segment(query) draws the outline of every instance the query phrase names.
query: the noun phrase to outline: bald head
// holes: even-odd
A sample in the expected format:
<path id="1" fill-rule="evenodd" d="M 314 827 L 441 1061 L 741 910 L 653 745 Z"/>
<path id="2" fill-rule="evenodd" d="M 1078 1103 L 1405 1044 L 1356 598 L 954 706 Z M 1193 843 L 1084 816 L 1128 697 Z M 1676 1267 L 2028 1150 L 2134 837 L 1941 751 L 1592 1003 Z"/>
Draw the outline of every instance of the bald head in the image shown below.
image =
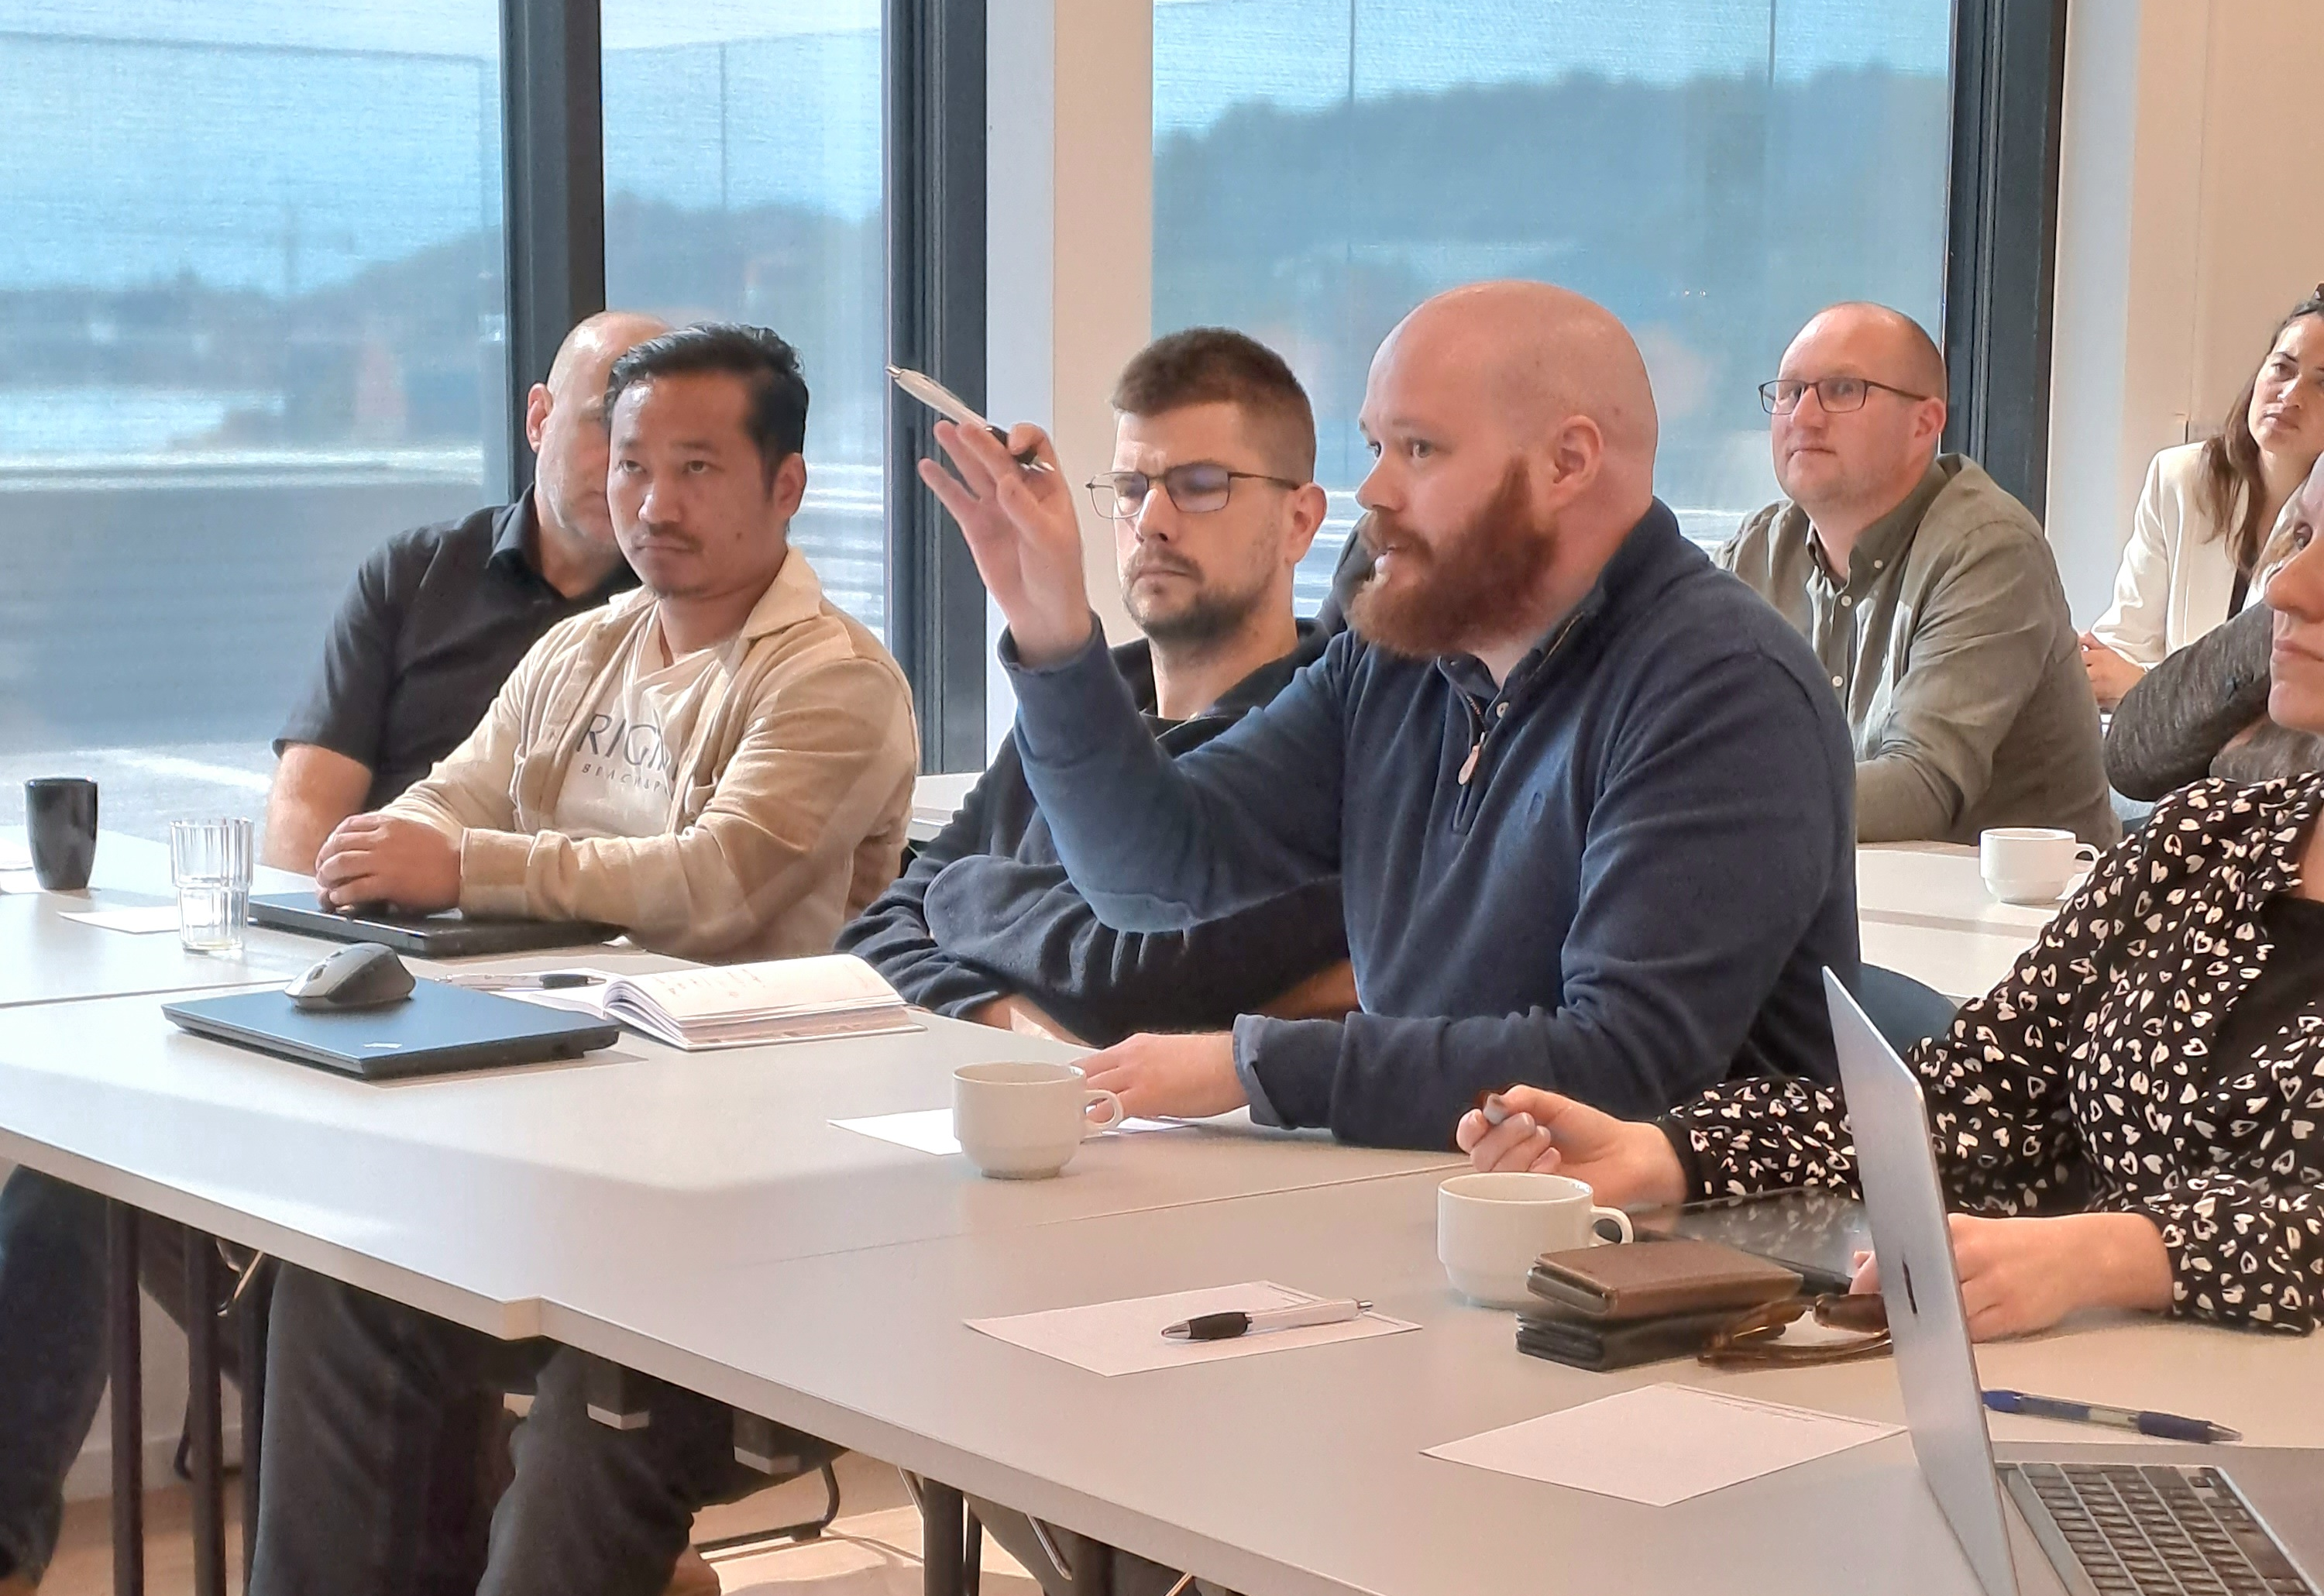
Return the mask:
<path id="1" fill-rule="evenodd" d="M 1793 409 L 1771 407 L 1770 438 L 1775 475 L 1785 494 L 1808 514 L 1829 562 L 1843 572 L 1859 532 L 1904 502 L 1923 480 L 1941 447 L 1947 413 L 1945 373 L 1941 355 L 1921 325 L 1901 312 L 1876 304 L 1850 302 L 1832 306 L 1812 318 L 1785 348 L 1776 375 L 1798 396 Z"/>
<path id="2" fill-rule="evenodd" d="M 1618 318 L 1590 299 L 1554 285 L 1527 281 L 1499 281 L 1464 285 L 1425 300 L 1389 334 L 1374 362 L 1418 360 L 1462 375 L 1490 396 L 1502 424 L 1516 439 L 1547 437 L 1572 417 L 1585 417 L 1594 423 L 1603 440 L 1609 464 L 1650 483 L 1659 428 L 1648 374 L 1635 341 Z"/>
<path id="3" fill-rule="evenodd" d="M 1391 332 L 1372 361 L 1360 424 L 1378 459 L 1356 496 L 1369 513 L 1364 540 L 1377 556 L 1373 575 L 1349 610 L 1360 631 L 1401 653 L 1467 651 L 1487 660 L 1518 656 L 1591 589 L 1608 558 L 1651 507 L 1657 423 L 1651 386 L 1636 343 L 1609 311 L 1576 293 L 1540 282 L 1492 281 L 1456 289 L 1423 302 Z"/>
<path id="4" fill-rule="evenodd" d="M 1849 348 L 1867 369 L 1856 374 L 1900 387 L 1914 394 L 1943 400 L 1948 394 L 1948 374 L 1942 355 L 1930 334 L 1914 318 L 1891 308 L 1868 301 L 1849 301 L 1832 305 L 1812 318 L 1794 341 L 1794 348 L 1807 341 Z"/>
<path id="5" fill-rule="evenodd" d="M 654 316 L 634 311 L 605 310 L 586 318 L 567 335 L 553 359 L 545 385 L 559 401 L 576 391 L 602 393 L 613 362 L 635 345 L 669 330 L 669 325 Z"/>
<path id="6" fill-rule="evenodd" d="M 546 549 L 568 552 L 583 568 L 601 561 L 609 566 L 618 558 L 606 495 L 609 444 L 604 401 L 613 363 L 634 346 L 669 329 L 660 319 L 642 313 L 611 310 L 587 317 L 569 332 L 558 350 L 546 381 L 532 387 L 527 398 L 526 435 L 537 456 L 533 494 Z"/>

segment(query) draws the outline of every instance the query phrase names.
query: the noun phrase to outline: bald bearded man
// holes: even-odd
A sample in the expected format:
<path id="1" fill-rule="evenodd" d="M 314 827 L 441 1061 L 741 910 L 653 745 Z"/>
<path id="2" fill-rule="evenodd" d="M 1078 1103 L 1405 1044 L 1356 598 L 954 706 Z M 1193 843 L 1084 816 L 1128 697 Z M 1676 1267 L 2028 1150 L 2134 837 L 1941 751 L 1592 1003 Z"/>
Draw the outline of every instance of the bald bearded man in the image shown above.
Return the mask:
<path id="1" fill-rule="evenodd" d="M 927 460 L 920 473 L 959 522 L 1010 630 L 1001 650 L 1016 690 L 1022 763 L 1071 878 L 1106 922 L 1124 930 L 1184 929 L 1336 873 L 1361 1010 L 1342 1020 L 1240 1019 L 1231 1038 L 1136 1036 L 1089 1060 L 1090 1074 L 1137 1114 L 1214 1115 L 1248 1104 L 1261 1124 L 1325 1127 L 1356 1143 L 1444 1148 L 1475 1094 L 1525 1081 L 1652 1116 L 1705 1084 L 1742 1074 L 1835 1074 L 1818 973 L 1827 964 L 1852 981 L 1858 965 L 1849 742 L 1835 700 L 1800 637 L 1686 541 L 1651 489 L 1657 421 L 1643 362 L 1618 320 L 1581 296 L 1536 282 L 1476 284 L 1428 300 L 1394 330 L 1373 359 L 1360 423 L 1377 460 L 1358 494 L 1375 567 L 1347 605 L 1352 628 L 1266 707 L 1176 762 L 1159 753 L 1108 657 L 1085 595 L 1074 499 L 1040 429 L 1020 425 L 1007 439 L 938 426 L 957 475 Z M 1031 448 L 1047 469 L 1020 469 L 1008 451 Z"/>

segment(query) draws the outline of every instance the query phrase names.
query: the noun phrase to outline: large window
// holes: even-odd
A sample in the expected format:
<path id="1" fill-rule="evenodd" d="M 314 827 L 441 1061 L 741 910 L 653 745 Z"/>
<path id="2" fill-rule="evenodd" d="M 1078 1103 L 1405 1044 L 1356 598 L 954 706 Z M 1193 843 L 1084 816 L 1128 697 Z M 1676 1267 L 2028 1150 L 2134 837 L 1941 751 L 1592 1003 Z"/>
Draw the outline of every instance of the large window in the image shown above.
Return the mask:
<path id="1" fill-rule="evenodd" d="M 1356 512 L 1351 495 L 1369 463 L 1355 424 L 1370 354 L 1395 321 L 1428 293 L 1471 279 L 1510 276 L 1552 280 L 1603 301 L 1637 335 L 1654 378 L 1663 424 L 1657 486 L 1693 537 L 1720 540 L 1775 492 L 1756 389 L 1804 318 L 1838 299 L 1877 299 L 1941 329 L 1949 156 L 1951 0 L 1156 0 L 1154 328 L 1212 322 L 1240 326 L 1289 357 L 1315 399 L 1332 517 L 1302 573 L 1301 604 L 1314 606 Z"/>
<path id="2" fill-rule="evenodd" d="M 266 745 L 318 657 L 323 627 L 360 557 L 390 531 L 470 510 L 503 492 L 507 468 L 484 446 L 504 433 L 497 9 L 490 0 L 401 0 L 392 11 L 351 4 L 186 0 L 158 10 L 97 0 L 0 0 L 0 116 L 14 133 L 0 148 L 0 791 L 32 773 L 93 774 L 101 781 L 106 826 L 153 834 L 173 813 L 258 811 L 272 759 Z"/>
<path id="3" fill-rule="evenodd" d="M 807 436 L 809 488 L 792 538 L 814 565 L 830 598 L 884 634 L 886 614 L 881 477 L 884 320 L 879 0 L 604 0 L 606 298 L 613 306 L 653 310 L 676 322 L 717 317 L 770 326 L 800 348 L 812 398 Z"/>

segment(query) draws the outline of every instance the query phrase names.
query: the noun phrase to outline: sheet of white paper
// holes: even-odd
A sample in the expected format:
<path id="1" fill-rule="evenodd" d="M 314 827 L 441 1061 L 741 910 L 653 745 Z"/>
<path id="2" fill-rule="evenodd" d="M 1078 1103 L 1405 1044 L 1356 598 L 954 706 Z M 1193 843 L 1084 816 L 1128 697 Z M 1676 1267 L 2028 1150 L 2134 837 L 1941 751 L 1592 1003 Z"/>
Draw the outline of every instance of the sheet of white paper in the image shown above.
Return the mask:
<path id="1" fill-rule="evenodd" d="M 65 918 L 105 929 L 139 935 L 147 935 L 177 930 L 179 927 L 178 908 L 172 905 L 95 910 L 65 914 Z"/>
<path id="2" fill-rule="evenodd" d="M 1638 1388 L 1578 1407 L 1428 1449 L 1426 1455 L 1652 1506 L 1666 1506 L 1895 1434 L 1899 1427 L 1667 1383 Z"/>
<path id="3" fill-rule="evenodd" d="M 918 1151 L 941 1156 L 958 1155 L 962 1149 L 952 1130 L 952 1110 L 947 1108 L 831 1121 L 834 1126 Z M 1130 1134 L 1184 1129 L 1186 1121 L 1131 1119 L 1102 1134 Z"/>
<path id="4" fill-rule="evenodd" d="M 0 840 L 0 872 L 29 871 L 32 866 L 28 847 Z"/>
<path id="5" fill-rule="evenodd" d="M 42 890 L 35 873 L 28 868 L 19 869 L 0 869 L 0 893 L 12 894 L 36 894 Z"/>
<path id="6" fill-rule="evenodd" d="M 1221 1341 L 1192 1342 L 1166 1340 L 1161 1329 L 1202 1314 L 1293 1306 L 1317 1298 L 1268 1281 L 1248 1283 L 1000 1318 L 967 1321 L 969 1328 L 1107 1377 L 1369 1338 L 1417 1329 L 1416 1324 L 1371 1313 L 1341 1324 L 1267 1333 Z"/>

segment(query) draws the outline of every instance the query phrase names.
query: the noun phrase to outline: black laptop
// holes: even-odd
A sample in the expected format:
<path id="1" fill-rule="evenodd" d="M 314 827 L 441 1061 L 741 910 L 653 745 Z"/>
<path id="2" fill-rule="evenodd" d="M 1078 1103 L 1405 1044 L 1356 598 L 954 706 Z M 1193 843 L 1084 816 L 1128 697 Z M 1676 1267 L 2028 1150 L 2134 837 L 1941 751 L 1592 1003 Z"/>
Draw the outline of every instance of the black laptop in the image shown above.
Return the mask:
<path id="1" fill-rule="evenodd" d="M 409 1000 L 374 1009 L 337 1011 L 300 1010 L 281 990 L 264 991 L 165 1003 L 161 1012 L 184 1030 L 363 1078 L 376 1080 L 485 1069 L 575 1057 L 612 1045 L 621 1033 L 618 1025 L 578 1011 L 557 1009 L 422 979 Z"/>
<path id="2" fill-rule="evenodd" d="M 622 934 L 620 927 L 587 922 L 471 918 L 455 910 L 410 917 L 374 908 L 346 914 L 322 908 L 311 890 L 253 896 L 249 901 L 249 920 L 255 925 L 337 941 L 380 943 L 401 954 L 437 959 L 514 953 L 603 944 Z"/>

